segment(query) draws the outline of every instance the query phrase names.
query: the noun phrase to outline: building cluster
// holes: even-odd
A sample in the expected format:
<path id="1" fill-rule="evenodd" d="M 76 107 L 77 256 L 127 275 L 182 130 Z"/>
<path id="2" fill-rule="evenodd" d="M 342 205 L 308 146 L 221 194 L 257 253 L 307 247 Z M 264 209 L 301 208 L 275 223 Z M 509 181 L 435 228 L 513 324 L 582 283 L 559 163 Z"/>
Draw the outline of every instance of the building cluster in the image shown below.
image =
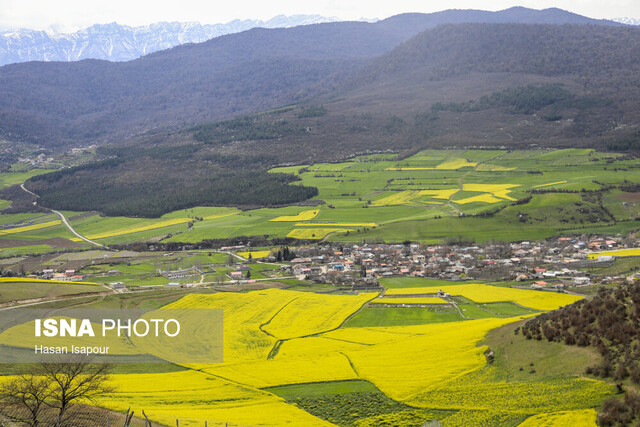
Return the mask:
<path id="1" fill-rule="evenodd" d="M 319 282 L 339 284 L 373 284 L 380 278 L 398 276 L 428 277 L 450 280 L 510 280 L 524 283 L 535 288 L 577 286 L 591 284 L 593 279 L 582 270 L 591 266 L 602 266 L 613 261 L 612 256 L 601 256 L 597 259 L 589 259 L 588 253 L 595 251 L 603 251 L 636 246 L 635 241 L 624 241 L 619 237 L 560 237 L 541 242 L 495 243 L 476 245 L 445 244 L 428 246 L 416 244 L 332 244 L 295 248 L 296 258 L 281 268 L 291 274 Z"/>

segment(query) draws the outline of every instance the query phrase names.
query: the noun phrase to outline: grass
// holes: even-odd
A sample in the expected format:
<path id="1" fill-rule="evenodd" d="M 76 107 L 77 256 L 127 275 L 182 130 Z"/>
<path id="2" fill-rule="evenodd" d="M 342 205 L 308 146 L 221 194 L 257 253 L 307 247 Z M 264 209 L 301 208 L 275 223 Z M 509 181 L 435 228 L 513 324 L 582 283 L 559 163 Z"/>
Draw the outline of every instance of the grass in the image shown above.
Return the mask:
<path id="1" fill-rule="evenodd" d="M 62 296 L 89 293 L 103 292 L 107 290 L 101 286 L 57 283 L 29 282 L 10 282 L 6 283 L 0 283 L 0 303 L 12 301 L 18 301 L 36 298 L 52 298 Z"/>
<path id="2" fill-rule="evenodd" d="M 316 240 L 325 238 L 334 242 L 393 241 L 413 240 L 431 243 L 455 240 L 484 242 L 490 240 L 510 241 L 540 239 L 563 233 L 627 233 L 640 227 L 640 221 L 629 221 L 640 215 L 640 198 L 616 188 L 603 192 L 602 202 L 619 222 L 615 223 L 596 201 L 581 193 L 553 193 L 535 194 L 529 202 L 510 207 L 511 202 L 530 196 L 529 191 L 574 191 L 599 189 L 602 184 L 640 183 L 640 170 L 633 159 L 628 160 L 610 153 L 568 149 L 548 151 L 452 150 L 425 150 L 400 161 L 393 156 L 369 156 L 366 163 L 357 158 L 340 163 L 313 164 L 298 173 L 299 166 L 272 169 L 272 173 L 296 171 L 301 179 L 300 184 L 317 187 L 319 192 L 317 199 L 326 202 L 314 208 L 295 206 L 241 211 L 233 208 L 201 207 L 176 211 L 156 219 L 86 216 L 75 219 L 71 223 L 81 234 L 97 238 L 101 243 L 112 244 L 157 239 L 167 242 L 198 242 L 204 239 L 223 239 L 244 236 L 275 238 L 292 237 Z M 65 227 L 58 225 L 39 229 L 16 230 L 12 237 L 27 241 L 55 237 L 73 238 Z M 0 174 L 8 182 L 19 181 L 21 172 Z M 0 215 L 0 223 L 10 223 L 19 218 Z M 50 217 L 38 219 L 39 223 L 58 220 Z M 38 217 L 30 213 L 23 219 Z M 479 216 L 494 211 L 493 215 Z"/>
<path id="3" fill-rule="evenodd" d="M 458 311 L 452 308 L 442 308 L 434 309 L 415 307 L 404 307 L 400 308 L 392 307 L 366 307 L 359 311 L 344 324 L 344 328 L 365 327 L 374 327 L 412 325 L 452 322 L 463 320 Z"/>
<path id="4" fill-rule="evenodd" d="M 543 378 L 552 378 L 559 375 L 584 377 L 587 366 L 592 366 L 598 363 L 601 357 L 594 348 L 570 346 L 559 343 L 526 339 L 520 334 L 514 334 L 515 329 L 525 323 L 523 322 L 506 325 L 489 332 L 482 342 L 495 352 L 495 360 L 494 365 L 497 369 L 498 378 L 507 381 L 514 381 L 529 380 L 534 376 L 530 372 L 532 368 L 536 371 L 534 377 L 538 379 Z"/>
<path id="5" fill-rule="evenodd" d="M 309 397 L 314 396 L 333 395 L 351 393 L 366 393 L 379 391 L 376 387 L 368 381 L 360 380 L 348 380 L 344 381 L 319 382 L 306 384 L 298 384 L 265 388 L 264 390 L 281 397 L 287 400 L 291 400 L 302 396 Z"/>
<path id="6" fill-rule="evenodd" d="M 467 283 L 463 281 L 459 282 L 453 282 L 448 280 L 425 278 L 401 277 L 380 278 L 380 284 L 386 288 L 390 289 L 401 288 L 424 287 L 432 287 L 447 286 L 459 284 L 463 284 Z M 435 293 L 437 290 L 434 290 Z"/>
<path id="7" fill-rule="evenodd" d="M 425 422 L 446 417 L 452 411 L 430 410 L 420 409 L 392 400 L 379 391 L 374 385 L 366 381 L 360 381 L 356 380 L 306 384 L 269 388 L 265 390 L 284 398 L 291 403 L 322 419 L 341 426 L 359 426 L 363 427 L 385 425 L 421 425 Z"/>

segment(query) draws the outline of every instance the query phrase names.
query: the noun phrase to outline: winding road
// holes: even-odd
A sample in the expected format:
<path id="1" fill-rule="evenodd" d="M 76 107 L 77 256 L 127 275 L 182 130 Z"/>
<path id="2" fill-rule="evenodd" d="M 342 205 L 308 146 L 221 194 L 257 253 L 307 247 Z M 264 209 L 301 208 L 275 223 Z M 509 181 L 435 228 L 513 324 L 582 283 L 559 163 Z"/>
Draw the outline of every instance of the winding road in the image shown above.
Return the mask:
<path id="1" fill-rule="evenodd" d="M 72 234 L 85 241 L 95 246 L 105 249 L 111 249 L 106 246 L 93 241 L 83 236 L 76 232 L 70 224 L 65 216 L 61 212 L 41 206 L 40 207 L 54 213 L 59 216 L 61 220 Z M 33 196 L 39 199 L 39 196 L 26 188 L 23 183 L 19 185 L 24 191 Z M 37 201 L 33 201 L 34 206 L 37 205 Z"/>

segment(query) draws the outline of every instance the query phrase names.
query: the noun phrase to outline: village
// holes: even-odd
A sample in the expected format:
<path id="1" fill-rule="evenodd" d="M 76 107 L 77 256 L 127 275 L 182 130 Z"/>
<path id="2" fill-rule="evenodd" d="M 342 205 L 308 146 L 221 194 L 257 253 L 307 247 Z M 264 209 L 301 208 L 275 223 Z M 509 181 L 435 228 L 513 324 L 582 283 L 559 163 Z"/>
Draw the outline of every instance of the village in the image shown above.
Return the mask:
<path id="1" fill-rule="evenodd" d="M 606 251 L 621 250 L 640 246 L 634 238 L 613 236 L 558 237 L 536 242 L 525 241 L 514 243 L 495 242 L 469 245 L 459 243 L 430 245 L 407 242 L 399 244 L 366 243 L 354 244 L 327 243 L 301 246 L 257 250 L 248 244 L 201 251 L 186 249 L 168 253 L 148 252 L 125 251 L 116 253 L 107 251 L 76 252 L 82 260 L 61 262 L 56 266 L 46 257 L 33 256 L 25 258 L 16 266 L 5 266 L 2 271 L 3 275 L 71 282 L 100 281 L 117 291 L 125 291 L 132 286 L 143 285 L 121 271 L 132 264 L 153 264 L 156 268 L 149 267 L 149 275 L 158 279 L 153 286 L 193 287 L 253 285 L 257 283 L 268 287 L 271 282 L 294 280 L 304 283 L 332 285 L 336 288 L 350 290 L 380 289 L 379 279 L 396 276 L 438 279 L 452 281 L 508 281 L 513 287 L 554 290 L 601 284 L 631 282 L 640 277 L 640 272 L 635 272 L 632 265 L 624 274 L 610 275 L 605 273 L 615 264 L 616 256 L 607 255 Z M 216 262 L 206 263 L 212 253 L 221 256 Z M 262 253 L 258 258 L 246 254 Z M 97 264 L 109 264 L 103 268 L 96 268 Z M 190 260 L 204 256 L 191 265 Z"/>
<path id="2" fill-rule="evenodd" d="M 578 287 L 598 283 L 633 281 L 637 276 L 608 276 L 602 277 L 586 272 L 585 269 L 610 267 L 615 260 L 614 256 L 602 255 L 590 260 L 589 253 L 635 247 L 635 241 L 618 237 L 560 237 L 541 242 L 495 243 L 480 245 L 422 245 L 414 243 L 400 244 L 325 245 L 295 248 L 296 257 L 290 261 L 290 265 L 281 266 L 282 270 L 314 282 L 361 287 L 375 286 L 379 278 L 397 276 L 427 277 L 454 281 L 469 280 L 514 281 L 534 289 Z M 272 255 L 266 261 L 277 261 Z"/>

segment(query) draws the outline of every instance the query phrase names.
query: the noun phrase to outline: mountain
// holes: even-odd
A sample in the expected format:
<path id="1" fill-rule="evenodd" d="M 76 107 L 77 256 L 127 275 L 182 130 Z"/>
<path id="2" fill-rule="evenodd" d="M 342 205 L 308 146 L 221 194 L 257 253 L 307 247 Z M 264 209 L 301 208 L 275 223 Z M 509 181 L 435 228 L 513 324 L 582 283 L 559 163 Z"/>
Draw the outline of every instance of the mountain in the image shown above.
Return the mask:
<path id="1" fill-rule="evenodd" d="M 339 161 L 362 152 L 396 152 L 401 159 L 426 148 L 479 147 L 494 148 L 621 147 L 632 150 L 640 149 L 640 29 L 626 26 L 515 24 L 448 24 L 424 31 L 382 55 L 367 60 L 377 50 L 372 44 L 367 51 L 358 35 L 359 26 L 371 24 L 337 25 L 345 34 L 321 46 L 310 45 L 308 30 L 323 32 L 322 25 L 292 29 L 302 34 L 284 46 L 281 30 L 263 35 L 264 45 L 243 45 L 244 56 L 267 66 L 266 51 L 280 59 L 280 48 L 315 58 L 299 61 L 338 67 L 350 62 L 355 66 L 335 82 L 333 92 L 321 94 L 304 103 L 282 107 L 247 116 L 170 131 L 159 131 L 111 146 L 97 147 L 102 161 L 33 178 L 25 186 L 39 195 L 41 205 L 72 211 L 98 210 L 110 215 L 157 216 L 173 210 L 210 203 L 237 206 L 272 206 L 307 197 L 313 190 L 301 188 L 299 193 L 286 195 L 286 202 L 273 197 L 286 182 L 275 182 L 268 169 L 276 165 Z M 149 61 L 176 58 L 171 50 L 144 58 Z M 191 55 L 187 48 L 175 49 L 184 55 L 177 60 L 184 65 Z M 294 74 L 285 77 L 304 88 L 305 81 Z M 12 199 L 15 207 L 19 205 L 10 193 L 1 197 Z M 243 34 L 255 43 L 252 31 Z M 340 54 L 340 61 L 327 59 Z M 244 78 L 238 69 L 235 79 Z M 231 51 L 218 45 L 219 52 Z M 233 56 L 223 58 L 233 64 Z M 377 41 L 388 40 L 378 34 Z M 21 204 L 32 207 L 31 200 Z M 266 191 L 250 192 L 257 187 Z"/>
<path id="2" fill-rule="evenodd" d="M 403 14 L 373 23 L 347 22 L 326 23 L 282 29 L 255 28 L 244 32 L 218 37 L 203 43 L 183 45 L 148 55 L 133 61 L 116 63 L 94 60 L 65 63 L 34 62 L 8 65 L 0 68 L 0 135 L 8 139 L 21 139 L 49 146 L 95 142 L 101 143 L 149 132 L 180 128 L 203 122 L 223 119 L 298 102 L 310 97 L 333 92 L 371 61 L 424 30 L 448 23 L 472 22 L 563 23 L 622 25 L 608 21 L 597 21 L 557 9 L 534 10 L 517 7 L 498 12 L 453 10 L 429 14 Z"/>
<path id="3" fill-rule="evenodd" d="M 98 59 L 112 61 L 129 61 L 157 51 L 188 43 L 199 43 L 223 35 L 241 32 L 255 27 L 270 28 L 286 28 L 323 22 L 335 22 L 337 18 L 329 18 L 318 15 L 297 15 L 289 16 L 279 15 L 267 21 L 255 20 L 236 20 L 223 24 L 211 24 L 205 25 L 195 22 L 162 22 L 144 26 L 132 27 L 115 23 L 94 26 L 69 34 L 61 34 L 25 29 L 9 31 L 0 33 L 0 65 L 32 61 L 77 61 L 85 59 Z"/>
<path id="4" fill-rule="evenodd" d="M 613 21 L 628 25 L 640 25 L 640 19 L 631 18 L 625 17 L 621 17 L 623 18 L 617 18 L 613 19 Z"/>

